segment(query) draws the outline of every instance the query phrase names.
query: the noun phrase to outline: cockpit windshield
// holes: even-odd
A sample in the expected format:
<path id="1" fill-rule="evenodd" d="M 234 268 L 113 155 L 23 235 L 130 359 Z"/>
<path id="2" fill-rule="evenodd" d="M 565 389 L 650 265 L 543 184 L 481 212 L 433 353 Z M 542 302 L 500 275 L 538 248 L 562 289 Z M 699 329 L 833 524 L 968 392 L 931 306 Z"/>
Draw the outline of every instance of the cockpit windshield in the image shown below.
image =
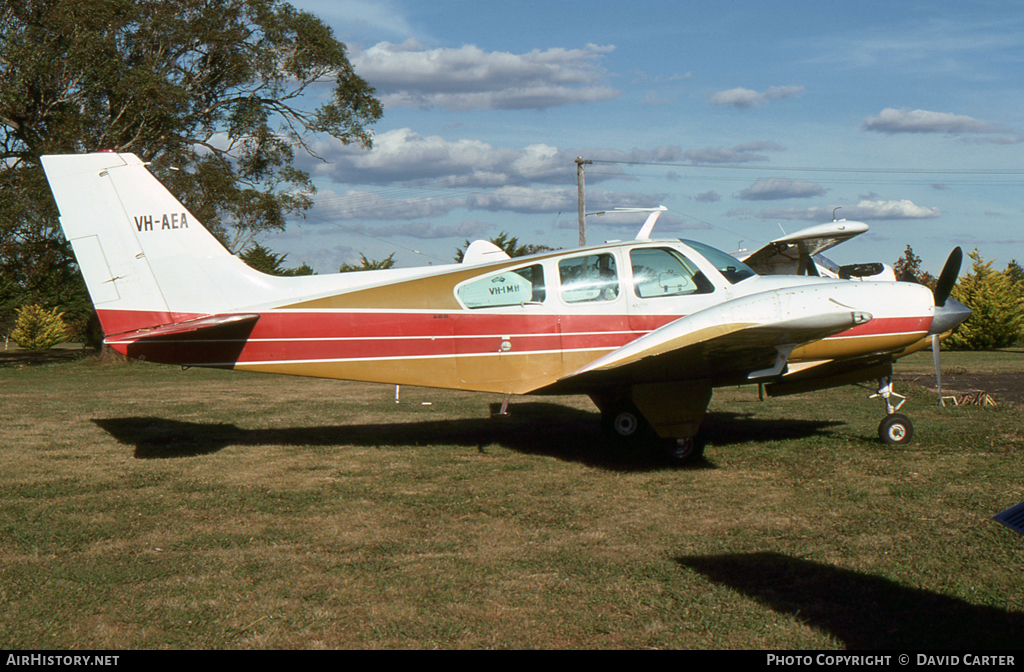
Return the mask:
<path id="1" fill-rule="evenodd" d="M 690 240 L 681 241 L 695 250 L 711 263 L 732 285 L 733 285 L 757 274 L 742 262 L 728 254 L 722 251 L 702 243 Z"/>

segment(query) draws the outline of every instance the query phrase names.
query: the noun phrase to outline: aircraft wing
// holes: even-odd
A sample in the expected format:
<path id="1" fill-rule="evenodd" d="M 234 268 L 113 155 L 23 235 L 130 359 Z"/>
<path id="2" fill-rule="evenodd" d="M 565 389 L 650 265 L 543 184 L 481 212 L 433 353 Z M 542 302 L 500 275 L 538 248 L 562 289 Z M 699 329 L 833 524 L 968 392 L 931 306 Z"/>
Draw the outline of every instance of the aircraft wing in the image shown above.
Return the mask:
<path id="1" fill-rule="evenodd" d="M 800 273 L 810 258 L 820 253 L 867 231 L 868 225 L 860 222 L 841 220 L 806 228 L 776 239 L 741 260 L 759 275 L 768 275 L 782 273 Z"/>
<path id="2" fill-rule="evenodd" d="M 779 375 L 784 371 L 790 352 L 797 346 L 848 330 L 873 319 L 870 314 L 849 308 L 829 299 L 824 293 L 777 291 L 736 299 L 678 319 L 603 356 L 554 384 L 552 392 L 599 387 L 685 380 L 710 380 L 714 385 L 747 382 Z"/>

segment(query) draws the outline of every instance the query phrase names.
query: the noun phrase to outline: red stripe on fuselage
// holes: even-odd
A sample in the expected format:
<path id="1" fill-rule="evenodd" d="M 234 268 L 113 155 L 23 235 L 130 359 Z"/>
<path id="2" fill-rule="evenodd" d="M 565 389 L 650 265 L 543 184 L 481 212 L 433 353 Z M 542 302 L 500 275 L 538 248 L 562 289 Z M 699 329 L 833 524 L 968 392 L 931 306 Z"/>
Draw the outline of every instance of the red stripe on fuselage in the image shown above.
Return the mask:
<path id="1" fill-rule="evenodd" d="M 639 331 L 630 328 L 631 317 L 624 315 L 504 314 L 459 312 L 445 313 L 392 313 L 323 311 L 269 311 L 261 314 L 247 339 L 206 337 L 200 331 L 191 337 L 152 339 L 139 338 L 132 348 L 133 356 L 144 356 L 147 360 L 170 363 L 218 364 L 386 358 L 391 359 L 493 354 L 502 351 L 502 343 L 509 341 L 512 353 L 616 349 L 679 316 L 643 316 L 639 323 L 651 329 Z M 927 331 L 932 317 L 879 318 L 835 336 L 848 337 Z M 110 318 L 112 313 L 133 313 L 129 316 L 116 316 L 122 325 L 140 319 L 137 311 L 105 311 Z M 110 342 L 117 350 L 125 352 L 132 336 L 126 334 Z"/>
<path id="2" fill-rule="evenodd" d="M 509 341 L 513 352 L 556 352 L 566 349 L 614 349 L 646 333 L 630 331 L 626 316 L 591 315 L 587 316 L 522 315 L 471 313 L 387 313 L 320 311 L 298 312 L 272 311 L 262 313 L 247 339 L 218 339 L 199 332 L 187 336 L 146 339 L 144 333 L 136 340 L 127 334 L 110 341 L 117 350 L 126 350 L 126 344 L 134 340 L 133 353 L 148 360 L 172 363 L 216 364 L 381 358 L 400 358 L 490 354 L 502 351 L 502 342 Z"/>

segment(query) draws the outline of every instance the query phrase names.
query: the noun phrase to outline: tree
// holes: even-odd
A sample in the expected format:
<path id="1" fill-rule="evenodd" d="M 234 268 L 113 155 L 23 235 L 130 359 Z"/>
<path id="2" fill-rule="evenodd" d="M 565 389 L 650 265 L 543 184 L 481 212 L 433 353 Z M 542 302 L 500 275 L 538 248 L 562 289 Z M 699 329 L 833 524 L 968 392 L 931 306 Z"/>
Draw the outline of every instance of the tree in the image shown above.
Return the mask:
<path id="1" fill-rule="evenodd" d="M 1013 345 L 1019 340 L 1024 322 L 1024 296 L 1019 285 L 1015 286 L 1009 273 L 1002 273 L 992 269 L 992 260 L 985 262 L 976 248 L 969 256 L 973 261 L 971 273 L 961 277 L 951 293 L 952 297 L 972 310 L 972 314 L 943 344 L 952 349 L 977 350 L 998 348 Z"/>
<path id="2" fill-rule="evenodd" d="M 315 274 L 314 270 L 305 263 L 296 268 L 284 268 L 283 264 L 287 256 L 287 253 L 279 254 L 275 253 L 258 243 L 254 244 L 238 256 L 251 268 L 270 275 L 291 277 Z"/>
<path id="3" fill-rule="evenodd" d="M 85 298 L 84 286 L 57 223 L 57 212 L 38 161 L 42 154 L 87 152 L 103 149 L 135 153 L 232 252 L 247 248 L 261 232 L 284 229 L 286 217 L 310 208 L 313 186 L 308 175 L 294 166 L 296 148 L 312 153 L 310 140 L 323 133 L 349 144 L 371 145 L 370 125 L 383 114 L 372 88 L 352 71 L 344 46 L 320 20 L 279 0 L 23 0 L 0 4 L 0 276 L 16 281 L 6 292 L 65 307 Z"/>
<path id="4" fill-rule="evenodd" d="M 511 257 L 516 257 L 525 256 L 551 250 L 553 248 L 543 245 L 535 245 L 529 244 L 519 245 L 519 241 L 518 237 L 511 237 L 507 232 L 502 231 L 495 237 L 490 239 L 490 242 L 503 250 Z M 457 250 L 455 257 L 456 262 L 461 263 L 470 244 L 470 240 L 465 240 L 463 246 Z"/>
<path id="5" fill-rule="evenodd" d="M 912 247 L 908 244 L 903 256 L 893 264 L 893 268 L 896 278 L 901 281 L 914 282 L 931 287 L 935 287 L 936 279 L 934 276 L 921 269 L 921 259 L 913 252 Z"/>
<path id="6" fill-rule="evenodd" d="M 339 269 L 339 273 L 353 272 L 371 270 L 380 270 L 392 268 L 395 264 L 394 253 L 389 254 L 388 257 L 381 260 L 369 260 L 360 252 L 361 261 L 360 265 L 351 265 L 347 263 L 343 263 Z"/>
<path id="7" fill-rule="evenodd" d="M 1011 260 L 1003 272 L 1007 277 L 1013 286 L 1017 287 L 1024 294 L 1024 270 L 1016 260 Z"/>

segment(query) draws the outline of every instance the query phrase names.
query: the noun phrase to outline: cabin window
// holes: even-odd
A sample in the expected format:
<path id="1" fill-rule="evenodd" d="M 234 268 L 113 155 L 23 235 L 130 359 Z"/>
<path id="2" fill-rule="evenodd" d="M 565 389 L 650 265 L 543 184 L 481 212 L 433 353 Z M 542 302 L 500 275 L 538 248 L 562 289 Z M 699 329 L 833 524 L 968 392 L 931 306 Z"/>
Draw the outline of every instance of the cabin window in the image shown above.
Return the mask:
<path id="1" fill-rule="evenodd" d="M 490 275 L 467 283 L 458 288 L 457 295 L 464 305 L 469 309 L 481 308 L 500 307 L 543 302 L 545 298 L 545 286 L 542 266 L 538 264 L 532 266 Z"/>
<path id="2" fill-rule="evenodd" d="M 619 296 L 619 283 L 616 263 L 613 255 L 605 253 L 565 259 L 559 261 L 559 274 L 562 299 L 568 303 L 611 301 Z"/>
<path id="3" fill-rule="evenodd" d="M 714 291 L 714 287 L 699 270 L 685 257 L 671 250 L 660 248 L 641 248 L 630 251 L 630 259 L 633 273 L 634 293 L 641 298 L 651 298 L 669 296 L 710 293 Z"/>

